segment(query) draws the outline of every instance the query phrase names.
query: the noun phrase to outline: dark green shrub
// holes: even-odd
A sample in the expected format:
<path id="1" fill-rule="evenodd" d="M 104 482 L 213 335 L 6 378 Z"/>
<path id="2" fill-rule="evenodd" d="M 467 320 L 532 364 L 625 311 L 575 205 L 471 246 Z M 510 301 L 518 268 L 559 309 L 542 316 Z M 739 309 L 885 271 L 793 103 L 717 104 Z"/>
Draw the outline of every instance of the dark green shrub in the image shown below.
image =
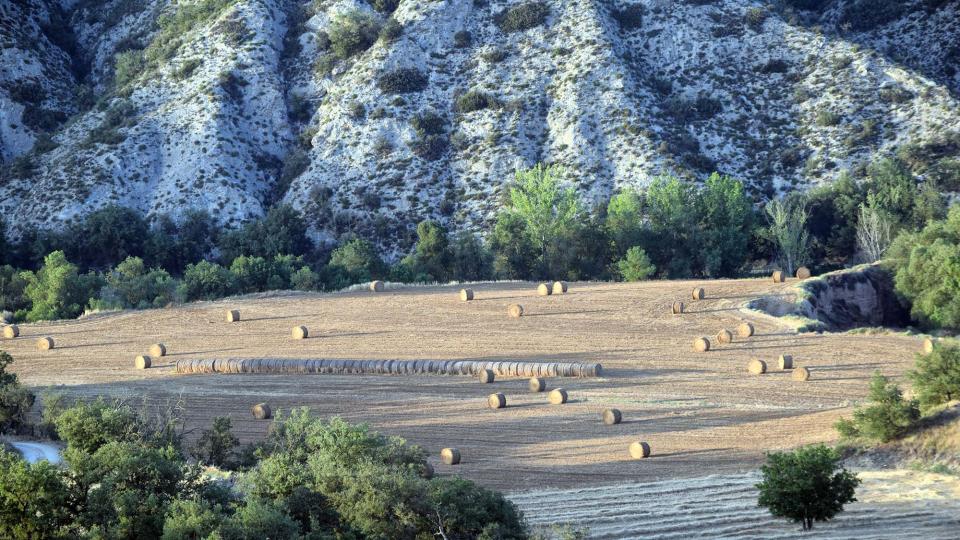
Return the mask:
<path id="1" fill-rule="evenodd" d="M 198 58 L 191 58 L 183 61 L 173 72 L 174 78 L 181 81 L 190 78 L 197 68 L 202 64 L 202 60 Z"/>
<path id="2" fill-rule="evenodd" d="M 423 110 L 411 119 L 411 124 L 418 136 L 422 137 L 428 135 L 439 135 L 446 132 L 447 124 L 447 119 L 433 111 L 429 110 Z"/>
<path id="3" fill-rule="evenodd" d="M 114 81 L 115 87 L 121 88 L 133 81 L 144 71 L 146 64 L 143 50 L 129 50 L 117 54 L 115 58 Z"/>
<path id="4" fill-rule="evenodd" d="M 230 464 L 235 450 L 239 444 L 239 440 L 233 435 L 231 418 L 223 416 L 218 416 L 213 419 L 211 428 L 202 432 L 195 449 L 195 454 L 203 463 L 218 467 L 224 467 Z"/>
<path id="5" fill-rule="evenodd" d="M 479 90 L 471 90 L 455 98 L 455 110 L 460 113 L 467 113 L 485 109 L 499 107 L 500 103 L 497 99 Z"/>
<path id="6" fill-rule="evenodd" d="M 527 30 L 544 24 L 550 11 L 546 3 L 539 1 L 531 1 L 504 10 L 494 16 L 494 23 L 504 32 L 515 32 Z"/>
<path id="7" fill-rule="evenodd" d="M 763 479 L 757 486 L 760 492 L 758 504 L 768 509 L 772 515 L 801 523 L 804 530 L 811 530 L 815 521 L 827 521 L 843 510 L 845 504 L 855 501 L 855 489 L 861 483 L 855 474 L 848 471 L 840 465 L 841 458 L 837 452 L 822 445 L 804 447 L 792 452 L 776 452 L 767 455 L 767 463 L 761 468 Z"/>
<path id="8" fill-rule="evenodd" d="M 622 30 L 628 31 L 640 28 L 642 24 L 644 12 L 644 7 L 640 4 L 635 4 L 620 9 L 616 9 L 612 11 L 611 15 L 618 23 Z"/>
<path id="9" fill-rule="evenodd" d="M 916 402 L 903 399 L 900 389 L 877 371 L 871 380 L 869 397 L 870 405 L 854 410 L 853 420 L 841 419 L 834 426 L 842 436 L 849 438 L 859 438 L 879 442 L 887 442 L 901 436 L 914 425 L 921 415 Z"/>
<path id="10" fill-rule="evenodd" d="M 331 274 L 331 283 L 334 288 L 342 288 L 354 283 L 359 283 L 382 277 L 386 271 L 385 265 L 372 244 L 363 239 L 355 238 L 338 247 L 332 252 L 327 271 Z"/>
<path id="11" fill-rule="evenodd" d="M 131 308 L 143 309 L 153 307 L 162 307 L 175 301 L 175 295 L 177 284 L 166 270 L 158 268 L 148 269 L 140 257 L 129 257 L 106 275 L 106 286 L 101 290 L 99 302 L 103 307 L 116 309 Z"/>
<path id="12" fill-rule="evenodd" d="M 461 30 L 454 34 L 454 46 L 457 48 L 469 48 L 472 44 L 472 36 L 470 32 L 465 30 Z"/>
<path id="13" fill-rule="evenodd" d="M 905 13 L 906 5 L 900 0 L 852 0 L 845 3 L 840 20 L 840 25 L 849 25 L 854 31 L 868 31 L 893 21 Z"/>
<path id="14" fill-rule="evenodd" d="M 336 16 L 332 22 L 329 31 L 330 46 L 334 54 L 341 59 L 347 59 L 368 49 L 376 42 L 381 26 L 378 20 L 371 15 L 359 10 L 354 10 Z"/>
<path id="15" fill-rule="evenodd" d="M 785 73 L 789 71 L 789 66 L 786 61 L 779 59 L 771 59 L 757 69 L 759 72 L 767 74 L 776 73 Z"/>
<path id="16" fill-rule="evenodd" d="M 386 43 L 393 42 L 401 36 L 403 32 L 403 26 L 395 19 L 391 17 L 386 22 L 379 33 L 379 38 Z"/>
<path id="17" fill-rule="evenodd" d="M 247 223 L 239 229 L 222 235 L 219 242 L 222 260 L 226 263 L 242 255 L 272 258 L 278 255 L 288 255 L 299 256 L 304 255 L 312 249 L 312 244 L 306 235 L 307 226 L 301 214 L 288 205 L 279 205 L 270 208 L 264 217 Z"/>
<path id="18" fill-rule="evenodd" d="M 178 293 L 187 301 L 200 300 L 212 300 L 227 296 L 236 292 L 236 287 L 232 273 L 218 264 L 207 261 L 201 261 L 195 264 L 191 264 L 186 267 Z"/>
<path id="19" fill-rule="evenodd" d="M 400 68 L 384 73 L 378 77 L 377 83 L 379 88 L 383 93 L 388 94 L 417 93 L 425 89 L 429 81 L 428 76 L 415 68 Z"/>
<path id="20" fill-rule="evenodd" d="M 748 26 L 755 31 L 761 30 L 764 23 L 768 17 L 768 13 L 764 7 L 749 7 L 745 14 L 745 21 Z"/>
<path id="21" fill-rule="evenodd" d="M 401 0 L 368 0 L 368 2 L 371 6 L 375 10 L 380 13 L 385 14 L 390 14 L 394 12 L 397 8 Z"/>
<path id="22" fill-rule="evenodd" d="M 631 282 L 644 280 L 654 274 L 656 268 L 651 262 L 645 251 L 640 246 L 635 246 L 628 249 L 623 259 L 619 260 L 616 264 L 619 275 L 625 281 Z"/>
<path id="23" fill-rule="evenodd" d="M 816 125 L 823 127 L 834 126 L 838 125 L 840 123 L 841 119 L 840 115 L 831 111 L 821 110 L 816 114 L 815 121 Z"/>
<path id="24" fill-rule="evenodd" d="M 26 293 L 26 288 L 28 284 L 28 279 L 12 266 L 5 265 L 0 267 L 0 312 L 7 311 L 15 314 L 22 311 L 28 310 L 30 306 L 30 300 Z"/>
<path id="25" fill-rule="evenodd" d="M 953 343 L 946 343 L 935 346 L 932 353 L 925 355 L 917 355 L 915 368 L 908 375 L 918 396 L 920 406 L 926 410 L 941 404 L 960 398 L 960 345 Z"/>
<path id="26" fill-rule="evenodd" d="M 70 518 L 69 489 L 63 474 L 57 466 L 44 460 L 29 464 L 16 454 L 7 452 L 0 448 L 0 537 L 11 539 L 48 539 L 69 538 L 68 529 Z"/>
<path id="27" fill-rule="evenodd" d="M 26 388 L 20 384 L 16 374 L 11 373 L 6 370 L 15 360 L 7 353 L 0 350 L 0 434 L 8 431 L 19 432 L 26 424 L 26 415 L 35 402 L 35 396 Z"/>

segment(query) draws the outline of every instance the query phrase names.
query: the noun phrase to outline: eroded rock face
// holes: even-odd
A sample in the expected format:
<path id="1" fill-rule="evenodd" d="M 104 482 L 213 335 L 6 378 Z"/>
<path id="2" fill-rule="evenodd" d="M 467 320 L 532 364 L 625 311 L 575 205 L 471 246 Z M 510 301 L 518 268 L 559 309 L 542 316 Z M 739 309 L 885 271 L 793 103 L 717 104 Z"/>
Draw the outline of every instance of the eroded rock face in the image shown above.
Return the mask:
<path id="1" fill-rule="evenodd" d="M 798 303 L 798 311 L 808 318 L 819 320 L 825 324 L 832 330 L 844 330 L 857 327 L 872 326 L 903 327 L 910 322 L 909 309 L 900 301 L 895 292 L 892 274 L 877 264 L 861 266 L 846 270 L 829 273 L 804 283 L 799 287 L 809 295 Z"/>

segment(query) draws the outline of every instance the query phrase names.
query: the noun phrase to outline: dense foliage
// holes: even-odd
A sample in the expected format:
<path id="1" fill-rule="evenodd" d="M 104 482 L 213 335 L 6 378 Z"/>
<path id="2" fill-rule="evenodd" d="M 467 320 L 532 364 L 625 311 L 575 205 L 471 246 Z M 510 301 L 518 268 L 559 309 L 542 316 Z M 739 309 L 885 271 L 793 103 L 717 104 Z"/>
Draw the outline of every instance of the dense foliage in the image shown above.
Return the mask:
<path id="1" fill-rule="evenodd" d="M 912 382 L 921 407 L 926 410 L 938 405 L 960 398 L 960 346 L 956 343 L 938 344 L 930 354 L 924 355 L 917 355 L 915 367 L 908 375 Z"/>
<path id="2" fill-rule="evenodd" d="M 33 405 L 35 397 L 29 390 L 20 384 L 16 375 L 6 370 L 13 362 L 13 358 L 6 352 L 0 350 L 0 433 L 17 432 L 25 425 L 27 413 Z"/>
<path id="3" fill-rule="evenodd" d="M 370 431 L 365 425 L 352 425 L 337 418 L 326 421 L 312 417 L 306 409 L 295 409 L 289 416 L 279 415 L 246 471 L 240 472 L 234 488 L 208 477 L 181 446 L 182 425 L 175 406 L 164 414 L 145 415 L 123 402 L 110 403 L 100 399 L 57 410 L 52 414 L 57 434 L 66 444 L 62 469 L 42 461 L 30 466 L 14 454 L 0 450 L 0 536 L 7 538 L 110 538 L 219 539 L 432 538 L 440 531 L 447 539 L 520 539 L 528 537 L 521 512 L 501 495 L 457 477 L 430 479 L 423 450 L 400 439 Z M 237 445 L 227 418 L 216 418 L 211 430 L 204 432 L 194 453 L 202 463 L 228 465 Z"/>
<path id="4" fill-rule="evenodd" d="M 801 523 L 804 530 L 812 529 L 815 521 L 827 521 L 843 510 L 845 504 L 855 501 L 855 490 L 861 481 L 855 475 L 840 466 L 840 456 L 835 450 L 820 445 L 801 448 L 792 452 L 776 452 L 767 455 L 767 462 L 761 469 L 763 479 L 757 486 L 760 492 L 758 505 L 769 509 L 772 515 Z"/>
<path id="5" fill-rule="evenodd" d="M 841 419 L 834 425 L 843 437 L 850 438 L 859 438 L 876 442 L 887 442 L 901 436 L 916 423 L 921 415 L 916 401 L 904 399 L 900 389 L 877 371 L 871 380 L 868 398 L 871 404 L 855 409 L 852 419 Z"/>

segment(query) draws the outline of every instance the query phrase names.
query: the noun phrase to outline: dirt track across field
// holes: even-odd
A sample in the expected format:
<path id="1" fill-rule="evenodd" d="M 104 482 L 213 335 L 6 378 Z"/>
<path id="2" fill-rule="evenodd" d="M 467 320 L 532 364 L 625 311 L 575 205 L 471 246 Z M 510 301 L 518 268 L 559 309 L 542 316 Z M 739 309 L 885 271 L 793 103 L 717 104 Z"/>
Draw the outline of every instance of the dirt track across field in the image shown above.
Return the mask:
<path id="1" fill-rule="evenodd" d="M 899 335 L 797 334 L 774 319 L 740 310 L 745 301 L 761 296 L 792 294 L 790 285 L 763 280 L 655 282 L 633 284 L 573 283 L 567 295 L 538 297 L 533 283 L 475 284 L 476 301 L 460 302 L 457 287 L 415 287 L 378 293 L 294 294 L 199 303 L 171 309 L 121 312 L 68 322 L 22 325 L 20 339 L 0 342 L 15 358 L 14 370 L 31 387 L 53 386 L 67 396 L 111 395 L 154 400 L 185 399 L 189 427 L 206 428 L 215 415 L 232 416 L 236 433 L 245 443 L 264 436 L 271 423 L 252 419 L 248 407 L 264 400 L 276 410 L 308 405 L 319 416 L 339 415 L 424 446 L 439 474 L 459 473 L 494 488 L 509 490 L 573 487 L 627 481 L 651 481 L 734 473 L 755 468 L 766 451 L 834 439 L 833 422 L 866 394 L 869 377 L 876 370 L 898 378 L 910 367 L 920 339 Z M 471 378 L 454 376 L 175 374 L 172 366 L 177 359 L 236 357 L 601 362 L 604 377 L 548 379 L 548 390 L 562 385 L 572 400 L 564 406 L 548 405 L 545 394 L 530 394 L 525 379 L 504 379 L 484 385 Z M 744 318 L 756 324 L 756 336 L 719 346 L 712 337 L 722 328 L 734 329 Z M 151 370 L 134 370 L 133 359 L 158 340 L 166 345 L 170 355 L 156 360 Z M 812 380 L 798 383 L 775 365 L 780 353 L 793 354 L 795 365 L 811 368 Z M 438 464 L 439 450 L 448 446 L 460 448 L 464 463 L 455 467 Z M 650 443 L 654 457 L 632 461 L 626 448 L 636 439 Z M 623 424 L 605 427 L 599 414 L 611 406 L 623 410 Z M 750 358 L 765 359 L 772 372 L 759 377 L 746 373 Z M 485 408 L 488 393 L 504 392 L 509 407 L 499 410 Z M 710 336 L 714 347 L 709 353 L 693 353 L 691 343 L 697 336 Z M 40 353 L 33 344 L 38 336 L 53 336 L 56 349 Z M 289 331 L 295 325 L 308 325 L 311 338 L 293 341 Z M 506 317 L 506 307 L 512 303 L 522 303 L 526 314 L 518 320 Z M 687 313 L 679 317 L 668 313 L 675 299 L 687 302 Z M 707 299 L 694 302 L 689 299 L 693 286 L 705 286 Z M 239 308 L 242 321 L 227 324 L 224 311 Z"/>

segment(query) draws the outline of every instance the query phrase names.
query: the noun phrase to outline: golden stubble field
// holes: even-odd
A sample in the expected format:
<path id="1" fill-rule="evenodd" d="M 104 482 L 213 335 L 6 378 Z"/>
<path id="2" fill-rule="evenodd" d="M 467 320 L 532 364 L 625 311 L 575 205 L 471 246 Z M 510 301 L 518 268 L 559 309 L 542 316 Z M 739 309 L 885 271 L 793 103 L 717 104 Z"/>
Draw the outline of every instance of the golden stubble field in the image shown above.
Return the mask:
<path id="1" fill-rule="evenodd" d="M 377 293 L 363 291 L 333 294 L 288 293 L 191 304 L 171 309 L 110 313 L 76 321 L 21 325 L 21 338 L 0 342 L 15 358 L 14 370 L 30 387 L 49 387 L 69 397 L 118 396 L 155 401 L 183 399 L 193 438 L 219 414 L 232 417 L 235 433 L 246 443 L 265 436 L 271 422 L 252 419 L 249 407 L 264 400 L 276 410 L 308 405 L 319 416 L 339 415 L 424 446 L 439 474 L 458 473 L 493 488 L 512 490 L 572 487 L 626 481 L 649 481 L 737 472 L 756 468 L 766 451 L 835 439 L 832 423 L 866 395 L 868 379 L 874 370 L 899 378 L 911 365 L 920 340 L 900 335 L 798 334 L 775 319 L 740 309 L 749 299 L 767 295 L 790 295 L 793 281 L 778 285 L 768 280 L 729 280 L 721 281 L 656 281 L 632 284 L 572 283 L 568 295 L 537 297 L 534 283 L 475 284 L 476 300 L 461 303 L 456 286 L 416 287 Z M 484 386 L 471 377 L 350 375 L 178 375 L 173 371 L 176 359 L 229 357 L 367 359 L 458 359 L 601 362 L 605 368 L 601 378 L 547 380 L 548 388 L 567 388 L 571 402 L 561 406 L 547 404 L 546 394 L 529 394 L 526 379 L 500 379 Z M 756 324 L 756 336 L 719 346 L 712 337 L 722 328 L 733 330 L 744 319 Z M 149 370 L 134 370 L 134 357 L 159 340 L 170 352 Z M 775 365 L 780 353 L 793 354 L 795 365 L 811 368 L 812 380 L 798 383 Z M 447 445 L 461 449 L 464 462 L 456 467 L 439 464 L 439 450 Z M 632 460 L 626 448 L 634 440 L 648 441 L 654 453 L 648 460 Z M 599 421 L 602 410 L 611 406 L 623 410 L 624 423 L 607 427 Z M 762 376 L 748 375 L 746 366 L 751 357 L 766 360 L 772 371 Z M 508 408 L 499 410 L 485 408 L 488 393 L 506 393 Z M 709 353 L 694 353 L 691 344 L 697 336 L 710 336 L 714 347 Z M 40 353 L 34 345 L 39 336 L 53 336 L 56 349 Z M 521 302 L 527 314 L 519 320 L 506 317 L 507 305 Z M 293 341 L 289 330 L 296 325 L 308 325 L 311 338 Z M 674 300 L 686 301 L 688 312 L 680 317 L 668 313 Z M 705 286 L 707 299 L 693 303 L 689 298 L 693 286 Z M 224 313 L 227 308 L 242 310 L 242 322 L 226 323 Z"/>

